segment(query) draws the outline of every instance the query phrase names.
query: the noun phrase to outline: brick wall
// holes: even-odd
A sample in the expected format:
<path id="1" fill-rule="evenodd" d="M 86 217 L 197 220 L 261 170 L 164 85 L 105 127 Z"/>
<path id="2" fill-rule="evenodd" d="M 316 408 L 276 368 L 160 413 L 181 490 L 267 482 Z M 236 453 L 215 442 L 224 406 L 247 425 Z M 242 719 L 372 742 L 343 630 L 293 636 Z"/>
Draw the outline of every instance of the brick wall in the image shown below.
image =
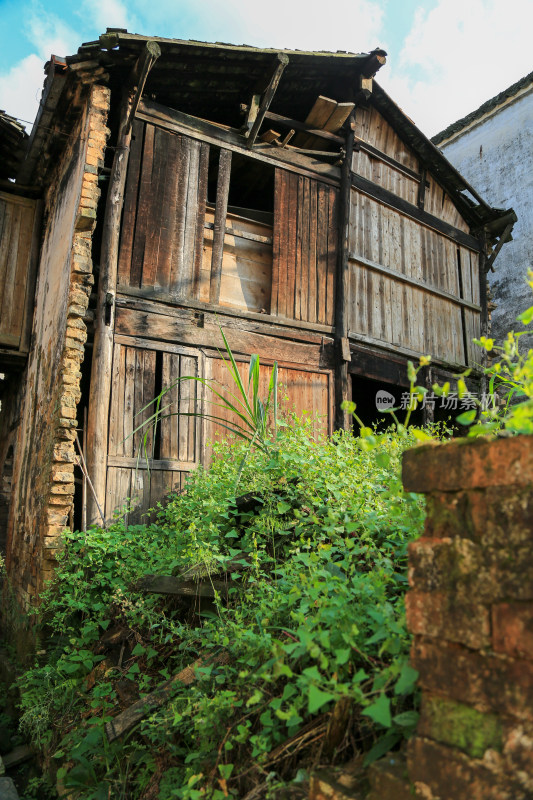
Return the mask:
<path id="1" fill-rule="evenodd" d="M 45 202 L 45 227 L 39 267 L 32 335 L 32 349 L 24 377 L 25 387 L 16 443 L 12 497 L 7 546 L 7 568 L 9 580 L 21 605 L 27 608 L 36 600 L 46 579 L 51 576 L 61 532 L 67 524 L 74 496 L 75 429 L 77 425 L 77 404 L 80 398 L 80 367 L 84 357 L 84 346 L 87 336 L 84 319 L 93 282 L 92 265 L 92 239 L 99 195 L 98 176 L 108 135 L 109 89 L 94 84 L 89 88 L 83 114 L 68 140 L 58 163 Z"/>
<path id="2" fill-rule="evenodd" d="M 428 800 L 523 800 L 533 797 L 533 436 L 494 440 L 472 440 L 417 448 L 403 455 L 403 479 L 406 490 L 427 494 L 428 512 L 424 537 L 410 545 L 409 564 L 410 590 L 406 598 L 408 626 L 413 634 L 412 665 L 419 671 L 422 694 L 421 716 L 417 733 L 408 745 L 408 773 L 420 796 Z"/>

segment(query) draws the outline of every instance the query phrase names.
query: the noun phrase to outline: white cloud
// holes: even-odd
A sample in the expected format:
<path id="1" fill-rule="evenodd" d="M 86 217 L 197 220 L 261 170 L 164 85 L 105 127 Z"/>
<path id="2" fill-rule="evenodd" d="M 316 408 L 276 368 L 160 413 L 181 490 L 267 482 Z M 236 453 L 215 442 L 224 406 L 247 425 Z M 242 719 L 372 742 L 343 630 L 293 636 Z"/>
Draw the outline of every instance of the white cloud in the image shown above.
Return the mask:
<path id="1" fill-rule="evenodd" d="M 150 4 L 145 0 L 130 0 L 129 7 L 133 7 L 145 34 L 187 39 L 192 38 L 210 42 L 223 41 L 235 44 L 247 44 L 255 46 L 294 49 L 366 51 L 378 45 L 384 13 L 380 5 L 372 0 L 330 0 L 326 8 L 308 0 L 270 0 L 268 7 L 241 0 L 206 0 L 201 4 L 193 5 L 183 0 L 163 0 Z"/>
<path id="2" fill-rule="evenodd" d="M 532 70 L 530 42 L 530 30 L 533 19 L 533 7 L 530 0 L 440 0 L 432 10 L 418 9 L 411 28 L 396 63 L 392 61 L 388 70 L 379 80 L 391 95 L 427 134 L 432 135 L 456 120 L 474 110 L 484 102 Z"/>
<path id="3" fill-rule="evenodd" d="M 31 123 L 36 115 L 44 79 L 43 60 L 37 54 L 32 54 L 15 64 L 9 72 L 0 76 L 0 107 L 11 115 Z M 26 129 L 31 131 L 31 124 L 26 124 Z"/>
<path id="4" fill-rule="evenodd" d="M 80 34 L 63 21 L 58 16 L 48 13 L 40 4 L 34 3 L 32 8 L 26 33 L 37 53 L 44 61 L 48 60 L 52 54 L 63 57 L 75 53 L 80 43 Z"/>
<path id="5" fill-rule="evenodd" d="M 78 14 L 86 27 L 88 21 L 98 32 L 98 34 L 104 33 L 107 27 L 116 27 L 125 28 L 132 32 L 138 30 L 138 23 L 136 19 L 121 0 L 83 0 Z"/>
<path id="6" fill-rule="evenodd" d="M 25 28 L 25 34 L 32 46 L 33 52 L 25 57 L 8 71 L 0 75 L 0 107 L 13 116 L 26 121 L 33 122 L 37 111 L 44 80 L 44 65 L 52 54 L 63 57 L 75 53 L 80 43 L 79 33 L 55 15 L 49 13 L 38 3 L 34 2 L 28 10 Z M 31 130 L 31 124 L 26 124 L 27 130 Z"/>

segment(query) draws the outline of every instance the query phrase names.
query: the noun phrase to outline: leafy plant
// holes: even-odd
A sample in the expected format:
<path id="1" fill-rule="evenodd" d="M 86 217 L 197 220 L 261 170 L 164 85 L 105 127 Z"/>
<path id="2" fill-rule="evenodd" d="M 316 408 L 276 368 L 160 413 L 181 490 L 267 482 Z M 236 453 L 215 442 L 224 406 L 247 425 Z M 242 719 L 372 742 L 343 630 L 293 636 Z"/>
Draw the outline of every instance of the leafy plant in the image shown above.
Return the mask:
<path id="1" fill-rule="evenodd" d="M 469 427 L 468 436 L 476 436 L 505 431 L 509 434 L 533 434 L 533 348 L 522 354 L 519 348 L 519 339 L 525 335 L 531 335 L 531 329 L 517 333 L 509 332 L 502 346 L 496 346 L 492 338 L 482 337 L 473 341 L 489 354 L 499 357 L 490 366 L 484 369 L 484 374 L 488 380 L 488 397 L 501 397 L 501 403 L 484 403 L 478 398 L 471 398 L 475 408 L 466 411 L 457 417 L 457 423 Z M 469 370 L 457 377 L 459 399 L 467 394 L 465 379 L 470 374 Z M 529 326 L 533 321 L 533 305 L 516 319 L 524 324 Z M 450 388 L 449 383 L 442 386 L 434 385 L 433 389 L 437 395 L 448 395 Z M 529 269 L 527 283 L 533 290 L 533 271 Z"/>
<path id="2" fill-rule="evenodd" d="M 275 448 L 254 447 L 241 469 L 249 441 L 223 442 L 215 446 L 216 457 L 209 471 L 199 468 L 191 477 L 185 494 L 174 496 L 151 525 L 127 527 L 118 519 L 106 530 L 95 528 L 82 535 L 65 532 L 65 547 L 55 579 L 44 596 L 41 612 L 49 627 L 46 662 L 25 673 L 20 680 L 25 729 L 33 735 L 73 798 L 160 796 L 161 800 L 240 797 L 256 785 L 262 797 L 305 797 L 305 770 L 318 760 L 323 747 L 344 761 L 358 748 L 371 761 L 410 735 L 416 722 L 415 671 L 408 666 L 410 638 L 405 627 L 403 598 L 407 585 L 407 544 L 422 531 L 424 511 L 420 497 L 404 493 L 399 476 L 401 452 L 416 441 L 411 431 L 382 433 L 371 449 L 347 432 L 317 443 L 309 417 L 280 426 Z M 175 685 L 171 701 L 147 715 L 131 736 L 110 745 L 103 731 L 123 695 L 142 696 L 199 658 L 203 661 L 191 686 Z M 208 585 L 218 574 L 228 585 L 210 604 L 195 598 L 191 605 L 134 590 L 143 574 L 180 575 L 186 570 Z M 240 469 L 242 486 L 255 500 L 254 508 L 241 514 L 235 500 L 235 479 Z M 329 722 L 333 709 L 343 721 L 340 739 L 330 744 Z M 108 633 L 121 632 L 122 645 L 106 645 Z M 224 666 L 209 658 L 222 652 L 227 656 Z"/>

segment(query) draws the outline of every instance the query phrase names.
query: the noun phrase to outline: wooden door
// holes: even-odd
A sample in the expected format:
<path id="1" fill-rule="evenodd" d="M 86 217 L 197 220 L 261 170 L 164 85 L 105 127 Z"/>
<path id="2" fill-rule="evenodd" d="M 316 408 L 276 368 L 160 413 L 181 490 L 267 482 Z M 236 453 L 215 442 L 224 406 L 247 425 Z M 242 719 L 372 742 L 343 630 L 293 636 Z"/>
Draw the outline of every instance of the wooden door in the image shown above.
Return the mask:
<path id="1" fill-rule="evenodd" d="M 23 351 L 28 350 L 34 297 L 35 278 L 38 250 L 38 233 L 40 221 L 40 210 L 38 201 L 0 192 L 0 347 Z"/>
<path id="2" fill-rule="evenodd" d="M 196 349 L 125 336 L 115 335 L 107 465 L 107 482 L 105 512 L 107 518 L 128 503 L 131 508 L 130 521 L 139 517 L 172 491 L 179 491 L 184 487 L 188 475 L 199 463 L 201 427 L 195 417 L 185 415 L 197 412 L 202 398 L 201 384 L 191 378 L 203 376 L 202 354 Z M 161 398 L 159 419 L 149 421 L 157 411 L 155 400 L 161 391 L 170 388 Z"/>

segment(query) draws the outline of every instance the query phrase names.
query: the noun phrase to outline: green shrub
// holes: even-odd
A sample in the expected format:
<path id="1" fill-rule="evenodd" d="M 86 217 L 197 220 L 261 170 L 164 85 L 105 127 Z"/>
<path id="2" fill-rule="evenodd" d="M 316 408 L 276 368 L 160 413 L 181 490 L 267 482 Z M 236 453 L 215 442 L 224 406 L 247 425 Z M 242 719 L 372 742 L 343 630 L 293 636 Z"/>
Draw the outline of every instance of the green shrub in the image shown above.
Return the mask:
<path id="1" fill-rule="evenodd" d="M 239 515 L 235 502 L 235 480 L 246 444 L 218 443 L 212 467 L 192 473 L 186 493 L 171 498 L 153 525 L 125 526 L 120 517 L 106 530 L 95 527 L 85 534 L 65 532 L 65 547 L 54 581 L 45 594 L 42 612 L 49 631 L 47 664 L 37 665 L 21 678 L 23 725 L 48 755 L 63 765 L 58 777 L 79 798 L 121 797 L 200 798 L 242 797 L 251 786 L 264 784 L 263 796 L 283 796 L 283 787 L 295 779 L 288 796 L 296 797 L 305 775 L 300 768 L 311 765 L 328 746 L 328 724 L 333 708 L 345 721 L 335 752 L 344 761 L 358 749 L 371 761 L 411 733 L 417 718 L 414 699 L 416 673 L 408 665 L 409 638 L 404 621 L 407 543 L 420 534 L 424 515 L 421 497 L 404 493 L 399 477 L 401 451 L 415 442 L 410 432 L 380 434 L 370 450 L 350 433 L 339 433 L 324 442 L 313 439 L 311 420 L 285 422 L 273 447 L 251 451 L 244 466 L 238 490 L 258 498 L 254 510 Z M 118 707 L 119 689 L 125 683 L 142 695 L 198 658 L 205 660 L 192 686 L 177 685 L 171 701 L 146 717 L 131 736 L 109 745 L 103 729 Z M 228 595 L 197 607 L 132 590 L 135 583 L 145 573 L 176 574 L 192 565 L 205 582 L 226 573 Z M 114 663 L 100 640 L 105 631 L 118 625 L 128 631 L 120 662 L 115 652 Z M 229 664 L 219 665 L 209 655 L 227 653 Z"/>

